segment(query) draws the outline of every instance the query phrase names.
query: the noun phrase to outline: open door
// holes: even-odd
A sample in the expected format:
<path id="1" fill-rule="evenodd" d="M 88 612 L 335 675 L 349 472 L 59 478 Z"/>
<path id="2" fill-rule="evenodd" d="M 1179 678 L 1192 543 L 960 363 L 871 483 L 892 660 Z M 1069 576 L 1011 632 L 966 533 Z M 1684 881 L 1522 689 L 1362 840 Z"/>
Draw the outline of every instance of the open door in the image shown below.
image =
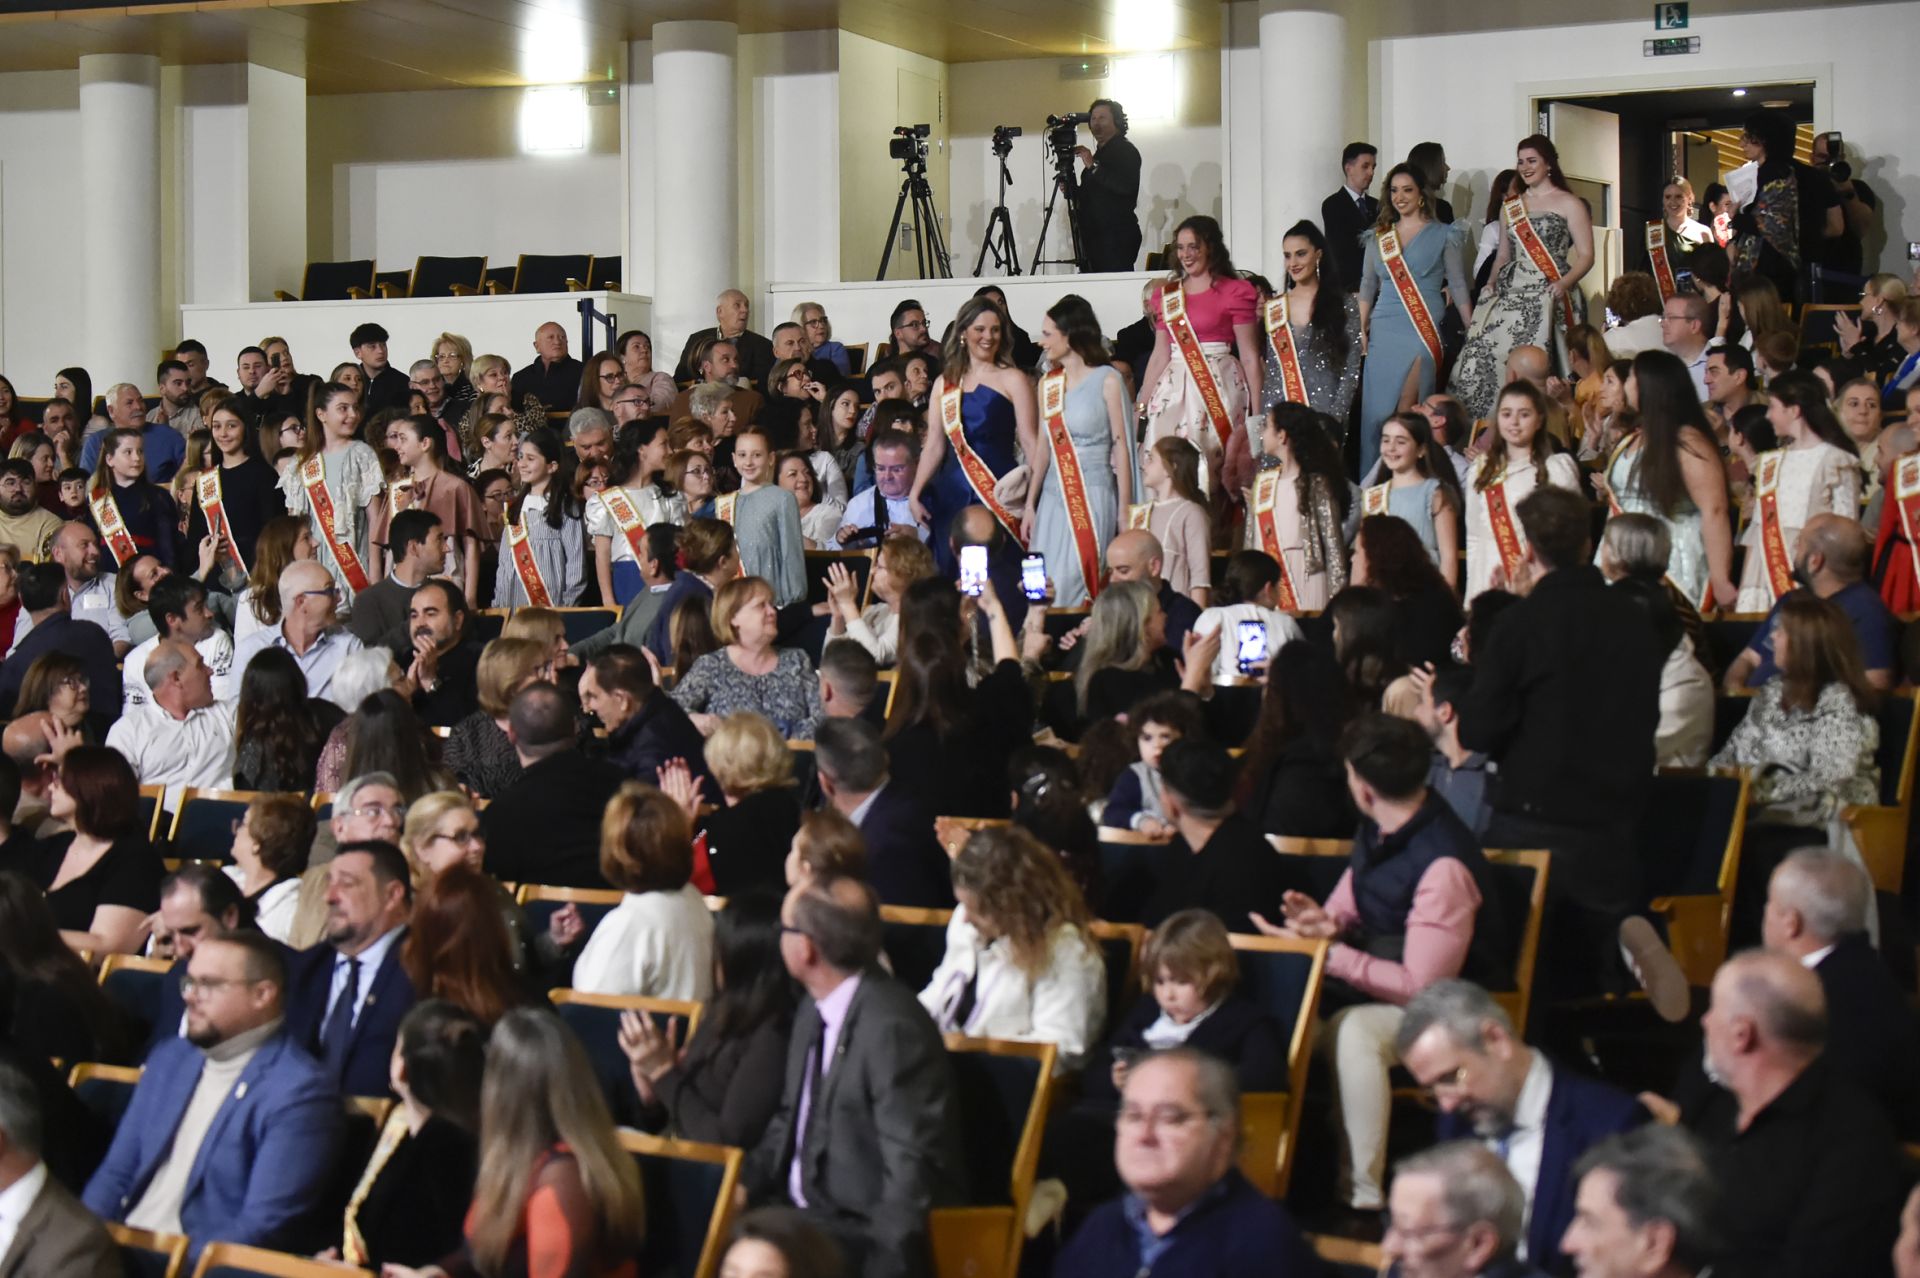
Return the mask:
<path id="1" fill-rule="evenodd" d="M 1589 313 L 1598 314 L 1595 304 L 1622 269 L 1623 237 L 1619 226 L 1618 195 L 1621 173 L 1620 142 L 1620 118 L 1616 113 L 1558 101 L 1547 104 L 1547 133 L 1560 154 L 1560 166 L 1573 192 L 1588 201 L 1593 221 L 1596 263 L 1580 285 L 1589 296 Z"/>

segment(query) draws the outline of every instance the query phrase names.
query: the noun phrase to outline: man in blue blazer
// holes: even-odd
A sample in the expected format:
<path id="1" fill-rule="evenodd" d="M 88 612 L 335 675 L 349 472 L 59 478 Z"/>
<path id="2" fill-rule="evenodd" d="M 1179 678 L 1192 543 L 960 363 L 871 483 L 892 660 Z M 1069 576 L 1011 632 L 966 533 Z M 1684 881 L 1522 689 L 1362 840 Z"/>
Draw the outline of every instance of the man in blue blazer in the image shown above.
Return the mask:
<path id="1" fill-rule="evenodd" d="M 291 966 L 287 1000 L 287 1033 L 319 1060 L 337 1087 L 348 1096 L 386 1096 L 389 1090 L 389 1065 L 400 1023 L 415 1001 L 416 994 L 399 960 L 411 906 L 411 874 L 403 852 L 390 843 L 370 840 L 344 844 L 329 865 L 325 943 L 299 953 Z"/>
<path id="2" fill-rule="evenodd" d="M 84 1204 L 99 1217 L 141 1229 L 188 1235 L 196 1251 L 208 1241 L 228 1241 L 286 1250 L 312 1247 L 314 1219 L 336 1161 L 342 1126 L 343 1101 L 321 1066 L 294 1043 L 283 1022 L 284 967 L 278 947 L 256 932 L 202 940 L 189 963 L 186 1038 L 170 1038 L 154 1049 L 105 1159 L 85 1188 Z"/>
<path id="3" fill-rule="evenodd" d="M 1527 1222 L 1522 1259 L 1551 1274 L 1571 1274 L 1571 1262 L 1558 1245 L 1573 1217 L 1577 1180 L 1573 1169 L 1588 1149 L 1608 1137 L 1640 1126 L 1648 1116 L 1635 1099 L 1613 1088 L 1558 1067 L 1518 1038 L 1507 1015 L 1482 988 L 1467 981 L 1447 980 L 1428 986 L 1407 1005 L 1397 1040 L 1398 1054 L 1417 1082 L 1433 1095 L 1441 1111 L 1435 1130 L 1438 1141 L 1480 1140 L 1499 1156 L 1527 1196 Z"/>

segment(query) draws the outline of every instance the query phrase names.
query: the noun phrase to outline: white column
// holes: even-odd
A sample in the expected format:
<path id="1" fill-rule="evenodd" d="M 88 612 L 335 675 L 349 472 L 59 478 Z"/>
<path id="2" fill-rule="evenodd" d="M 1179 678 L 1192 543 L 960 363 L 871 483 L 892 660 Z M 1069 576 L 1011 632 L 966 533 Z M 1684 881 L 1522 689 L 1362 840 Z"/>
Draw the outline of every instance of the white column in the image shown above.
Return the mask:
<path id="1" fill-rule="evenodd" d="M 81 158 L 87 189 L 95 194 L 78 201 L 85 288 L 84 347 L 87 363 L 99 389 L 123 380 L 149 387 L 163 340 L 160 310 L 161 204 L 159 106 L 160 64 L 157 56 L 96 54 L 79 58 Z"/>
<path id="2" fill-rule="evenodd" d="M 715 296 L 729 287 L 745 287 L 736 277 L 738 245 L 738 142 L 736 84 L 737 27 L 733 23 L 710 21 L 658 22 L 653 28 L 653 172 L 635 177 L 652 183 L 654 195 L 654 238 L 653 335 L 657 366 L 670 368 L 689 334 L 712 324 Z"/>
<path id="3" fill-rule="evenodd" d="M 1270 279 L 1278 280 L 1282 265 L 1282 239 L 1287 228 L 1304 217 L 1318 222 L 1320 202 L 1339 182 L 1339 153 L 1346 140 L 1345 104 L 1348 55 L 1347 19 L 1341 13 L 1291 9 L 1263 13 L 1259 21 L 1261 77 L 1261 183 L 1262 205 L 1259 266 Z"/>
<path id="4" fill-rule="evenodd" d="M 247 120 L 247 281 L 250 301 L 272 301 L 275 289 L 297 290 L 307 258 L 307 85 L 304 78 L 251 63 L 246 68 Z"/>

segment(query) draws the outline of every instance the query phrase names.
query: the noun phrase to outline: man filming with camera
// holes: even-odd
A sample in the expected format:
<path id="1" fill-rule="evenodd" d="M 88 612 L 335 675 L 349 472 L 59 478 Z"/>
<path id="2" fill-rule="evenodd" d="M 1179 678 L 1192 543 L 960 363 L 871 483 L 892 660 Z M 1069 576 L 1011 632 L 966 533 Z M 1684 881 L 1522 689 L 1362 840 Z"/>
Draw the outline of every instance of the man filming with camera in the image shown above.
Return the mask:
<path id="1" fill-rule="evenodd" d="M 1079 145 L 1074 152 L 1085 166 L 1079 178 L 1078 206 L 1087 270 L 1091 272 L 1133 271 L 1141 248 L 1142 233 L 1136 209 L 1142 164 L 1140 153 L 1127 138 L 1127 117 L 1119 103 L 1109 98 L 1094 101 L 1085 119 L 1097 145 L 1094 151 Z"/>

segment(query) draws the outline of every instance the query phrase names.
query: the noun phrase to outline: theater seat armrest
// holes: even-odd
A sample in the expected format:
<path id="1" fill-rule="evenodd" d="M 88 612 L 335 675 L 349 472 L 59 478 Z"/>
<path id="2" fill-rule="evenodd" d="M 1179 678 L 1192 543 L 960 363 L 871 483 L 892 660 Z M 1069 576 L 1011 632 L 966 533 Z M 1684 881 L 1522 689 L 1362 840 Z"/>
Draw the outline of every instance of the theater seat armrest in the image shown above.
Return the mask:
<path id="1" fill-rule="evenodd" d="M 1850 828 L 1876 890 L 1897 894 L 1901 892 L 1904 876 L 1908 814 L 1895 807 L 1869 805 L 1844 807 L 1840 813 Z"/>
<path id="2" fill-rule="evenodd" d="M 277 301 L 290 302 L 301 300 L 288 291 L 276 289 L 274 292 L 274 296 Z"/>
<path id="3" fill-rule="evenodd" d="M 474 287 L 460 284 L 453 284 L 448 287 L 453 296 L 475 296 L 479 294 L 480 290 Z"/>
<path id="4" fill-rule="evenodd" d="M 370 300 L 372 296 L 367 290 L 356 286 L 349 286 L 347 291 L 351 299 L 360 300 Z"/>
<path id="5" fill-rule="evenodd" d="M 586 282 L 572 277 L 567 277 L 564 283 L 567 291 L 586 291 L 587 286 Z"/>
<path id="6" fill-rule="evenodd" d="M 1725 905 L 1717 894 L 1656 897 L 1648 906 L 1651 912 L 1666 921 L 1669 947 L 1692 986 L 1710 986 L 1713 974 L 1724 960 L 1727 946 L 1727 925 Z"/>

